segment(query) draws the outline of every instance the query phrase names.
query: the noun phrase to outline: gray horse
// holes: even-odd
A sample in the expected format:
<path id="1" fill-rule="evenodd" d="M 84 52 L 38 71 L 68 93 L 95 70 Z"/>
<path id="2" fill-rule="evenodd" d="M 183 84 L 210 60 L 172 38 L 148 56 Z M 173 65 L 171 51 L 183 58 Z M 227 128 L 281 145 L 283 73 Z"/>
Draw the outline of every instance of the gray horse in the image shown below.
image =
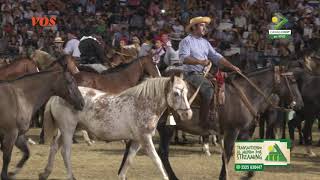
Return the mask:
<path id="1" fill-rule="evenodd" d="M 118 95 L 109 95 L 104 92 L 96 90 L 90 88 L 80 87 L 80 91 L 84 97 L 86 104 L 82 112 L 74 110 L 70 105 L 60 98 L 54 98 L 50 99 L 46 106 L 44 122 L 45 135 L 46 139 L 51 138 L 59 128 L 58 134 L 55 137 L 50 149 L 49 159 L 44 173 L 40 174 L 40 179 L 47 179 L 52 170 L 55 154 L 62 145 L 62 154 L 66 166 L 69 179 L 74 179 L 71 167 L 71 153 L 72 137 L 77 124 L 86 130 L 94 134 L 97 138 L 108 141 L 119 141 L 125 139 L 131 139 L 132 143 L 127 160 L 124 164 L 124 167 L 119 175 L 120 179 L 125 179 L 127 170 L 132 162 L 135 155 L 142 146 L 148 155 L 153 161 L 162 174 L 163 179 L 169 179 L 164 169 L 160 159 L 156 152 L 152 139 L 156 129 L 158 121 L 160 117 L 168 106 L 176 110 L 182 120 L 189 119 L 193 116 L 187 98 L 188 89 L 184 81 L 178 77 L 173 78 L 157 78 L 149 79 L 138 85 L 128 89 Z"/>

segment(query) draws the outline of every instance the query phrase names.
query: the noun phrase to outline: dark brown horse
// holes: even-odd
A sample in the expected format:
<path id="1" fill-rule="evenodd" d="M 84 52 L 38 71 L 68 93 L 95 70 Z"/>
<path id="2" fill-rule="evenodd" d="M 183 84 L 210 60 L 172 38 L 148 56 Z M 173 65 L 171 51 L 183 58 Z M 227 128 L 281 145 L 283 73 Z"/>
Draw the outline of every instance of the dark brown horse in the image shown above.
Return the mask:
<path id="1" fill-rule="evenodd" d="M 254 121 L 255 117 L 243 100 L 239 96 L 239 91 L 234 86 L 227 82 L 225 91 L 226 97 L 224 106 L 218 109 L 219 119 L 215 121 L 221 127 L 216 129 L 222 133 L 224 141 L 224 154 L 227 155 L 222 157 L 223 163 L 220 175 L 220 179 L 226 179 L 226 170 L 225 165 L 227 165 L 231 157 L 234 144 L 239 134 L 240 130 L 244 130 L 250 126 Z M 303 104 L 303 102 L 297 86 L 294 80 L 286 83 L 285 75 L 279 75 L 280 82 L 275 83 L 275 72 L 271 69 L 265 69 L 247 75 L 262 91 L 267 96 L 273 93 L 277 93 L 282 97 L 291 101 L 293 97 L 297 103 L 296 108 L 300 108 Z M 177 179 L 177 178 L 169 162 L 169 144 L 172 134 L 172 129 L 168 129 L 166 126 L 166 121 L 168 112 L 165 112 L 162 119 L 159 120 L 158 128 L 160 139 L 159 149 L 158 153 L 165 167 L 170 179 Z M 263 112 L 267 107 L 268 103 L 266 103 L 264 97 L 258 93 L 256 89 L 251 86 L 244 78 L 236 77 L 234 80 L 240 87 L 251 103 L 254 111 L 259 112 Z M 199 125 L 198 110 L 193 108 L 194 115 L 193 120 L 182 122 L 177 115 L 173 112 L 178 128 L 192 134 L 205 136 L 210 134 L 212 130 L 208 130 L 202 129 Z M 195 87 L 190 91 L 190 97 L 195 91 Z M 124 157 L 126 159 L 127 150 Z M 198 104 L 197 100 L 193 103 Z M 293 94 L 289 93 L 290 90 Z"/>
<path id="2" fill-rule="evenodd" d="M 59 96 L 63 98 L 71 104 L 74 105 L 77 110 L 81 110 L 84 105 L 84 101 L 75 81 L 71 74 L 68 70 L 66 62 L 58 59 L 55 64 L 60 63 L 60 70 L 53 70 L 27 75 L 15 80 L 0 83 L 0 96 L 1 100 L 0 105 L 0 111 L 1 117 L 0 126 L 1 148 L 3 152 L 3 165 L 1 175 L 1 179 L 5 180 L 9 179 L 8 174 L 8 166 L 11 160 L 12 149 L 14 144 L 25 153 L 20 161 L 17 166 L 17 170 L 12 174 L 16 174 L 23 166 L 29 157 L 29 149 L 26 142 L 25 133 L 28 131 L 31 118 L 34 112 L 35 112 L 52 96 Z"/>
<path id="3" fill-rule="evenodd" d="M 36 64 L 31 60 L 26 58 L 21 58 L 23 59 L 18 59 L 16 60 L 12 63 L 4 66 L 0 68 L 0 80 L 8 80 L 18 78 L 16 77 L 20 76 L 31 73 L 39 72 L 39 69 L 38 69 Z"/>
<path id="4" fill-rule="evenodd" d="M 127 64 L 123 64 L 116 67 L 108 70 L 101 74 L 93 72 L 79 71 L 77 68 L 77 64 L 74 59 L 70 56 L 66 56 L 65 60 L 67 64 L 68 68 L 74 76 L 79 86 L 89 87 L 110 93 L 118 93 L 137 84 L 141 80 L 145 74 L 147 74 L 153 77 L 159 77 L 160 75 L 156 65 L 152 61 L 151 56 L 147 56 L 139 58 Z M 39 64 L 40 69 L 48 67 L 48 63 L 54 62 L 54 58 L 49 54 L 45 52 L 40 50 L 36 50 L 32 55 L 32 59 Z M 118 55 L 113 55 L 113 58 L 122 58 Z"/>

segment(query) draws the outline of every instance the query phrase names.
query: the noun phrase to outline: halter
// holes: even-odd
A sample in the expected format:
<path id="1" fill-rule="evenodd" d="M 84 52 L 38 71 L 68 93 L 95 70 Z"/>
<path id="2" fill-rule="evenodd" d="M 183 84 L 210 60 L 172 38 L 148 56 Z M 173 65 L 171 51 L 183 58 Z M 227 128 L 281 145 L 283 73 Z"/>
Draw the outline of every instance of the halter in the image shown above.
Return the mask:
<path id="1" fill-rule="evenodd" d="M 187 111 L 191 110 L 191 106 L 190 108 L 181 109 L 181 108 L 174 110 L 176 111 L 180 111 L 178 110 L 183 111 Z M 180 102 L 179 107 L 181 107 L 183 99 L 182 98 L 184 97 L 180 96 Z M 183 93 L 185 88 L 180 89 L 182 88 L 180 88 L 176 88 L 182 91 L 180 92 Z M 181 99 L 182 99 L 182 100 L 181 101 Z"/>
<path id="2" fill-rule="evenodd" d="M 169 90 L 168 84 L 165 88 L 165 97 L 167 102 L 168 92 L 169 91 L 168 88 Z M 180 108 L 178 109 L 174 109 L 174 111 L 179 111 L 177 110 L 183 111 L 187 111 L 192 109 L 190 108 L 188 108 L 184 109 Z M 184 90 L 184 88 L 180 89 L 181 88 L 177 88 L 177 89 L 181 90 L 182 94 Z M 183 100 L 180 100 L 180 105 L 181 105 Z"/>

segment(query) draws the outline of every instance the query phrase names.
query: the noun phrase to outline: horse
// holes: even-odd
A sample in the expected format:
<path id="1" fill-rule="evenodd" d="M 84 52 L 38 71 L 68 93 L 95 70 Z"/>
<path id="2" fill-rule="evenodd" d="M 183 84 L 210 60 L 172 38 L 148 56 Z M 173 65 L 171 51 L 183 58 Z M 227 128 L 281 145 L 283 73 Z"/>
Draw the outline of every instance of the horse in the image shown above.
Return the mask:
<path id="1" fill-rule="evenodd" d="M 312 157 L 315 156 L 310 147 L 312 143 L 312 127 L 314 120 L 320 116 L 319 111 L 320 113 L 320 104 L 319 106 L 320 93 L 318 89 L 320 88 L 320 76 L 316 76 L 311 74 L 302 67 L 290 67 L 290 69 L 294 74 L 294 75 L 297 80 L 298 86 L 303 98 L 305 106 L 300 110 L 296 112 L 296 116 L 288 123 L 289 129 L 290 138 L 294 143 L 294 128 L 300 125 L 303 120 L 305 120 L 305 124 L 303 128 L 303 134 L 304 142 L 306 146 L 307 154 Z"/>
<path id="2" fill-rule="evenodd" d="M 75 78 L 79 86 L 89 87 L 103 91 L 113 94 L 119 93 L 137 84 L 143 77 L 146 73 L 153 77 L 159 77 L 161 76 L 155 64 L 154 65 L 150 56 L 147 56 L 138 58 L 130 63 L 121 65 L 111 69 L 109 69 L 101 74 L 101 75 L 96 73 L 81 71 L 79 73 L 75 74 Z"/>
<path id="3" fill-rule="evenodd" d="M 263 138 L 270 139 L 274 139 L 279 138 L 279 132 L 278 134 L 277 129 L 280 125 L 281 127 L 281 119 L 279 118 L 278 109 L 273 108 L 270 104 L 266 110 L 266 111 L 261 113 L 260 115 L 259 122 L 259 131 L 260 139 L 265 139 Z M 278 95 L 274 94 L 270 97 L 270 99 L 275 105 L 279 105 L 280 103 L 280 98 Z M 267 127 L 265 129 L 265 123 Z"/>
<path id="4" fill-rule="evenodd" d="M 225 179 L 227 171 L 225 168 L 229 161 L 232 154 L 232 150 L 240 130 L 248 128 L 251 124 L 255 122 L 255 115 L 250 110 L 243 98 L 239 98 L 239 92 L 233 83 L 227 82 L 225 85 L 225 95 L 226 93 L 225 105 L 217 109 L 219 118 L 216 119 L 218 128 L 224 137 L 224 152 L 222 156 L 223 165 L 220 174 L 220 179 Z M 303 106 L 303 102 L 294 78 L 290 74 L 275 72 L 271 68 L 268 68 L 247 74 L 251 81 L 258 85 L 263 94 L 270 95 L 272 93 L 276 93 L 291 102 L 296 101 L 296 105 L 295 108 L 300 108 Z M 169 150 L 169 143 L 173 130 L 166 127 L 166 118 L 169 112 L 167 110 L 160 120 L 157 129 L 160 136 L 160 141 L 158 153 L 165 167 L 170 179 L 177 179 L 177 178 L 171 166 L 168 158 Z M 259 94 L 257 90 L 245 79 L 236 76 L 233 81 L 237 82 L 251 105 L 253 111 L 258 112 L 263 112 L 267 107 L 268 103 L 265 102 L 265 97 Z M 193 109 L 194 115 L 191 121 L 181 122 L 175 112 L 173 114 L 178 128 L 189 133 L 197 135 L 206 136 L 212 134 L 212 130 L 208 130 L 202 129 L 199 125 L 199 118 L 196 117 L 197 111 Z M 188 86 L 189 93 L 188 97 L 195 92 L 195 87 Z M 128 144 L 125 154 L 127 153 L 130 147 Z M 194 103 L 197 104 L 199 103 L 196 98 Z"/>
<path id="5" fill-rule="evenodd" d="M 110 141 L 116 141 L 126 139 L 131 139 L 131 148 L 129 152 L 127 161 L 122 161 L 123 169 L 119 173 L 120 179 L 126 179 L 126 173 L 140 147 L 144 147 L 147 154 L 153 161 L 161 172 L 163 179 L 168 179 L 160 159 L 157 154 L 154 146 L 152 140 L 159 118 L 168 106 L 176 110 L 182 120 L 191 118 L 192 112 L 187 99 L 188 90 L 184 81 L 178 77 L 170 78 L 156 78 L 148 79 L 136 86 L 128 89 L 117 95 L 109 95 L 101 91 L 83 87 L 79 88 L 85 100 L 85 106 L 83 111 L 74 111 L 73 108 L 60 98 L 56 97 L 50 99 L 46 106 L 46 111 L 50 109 L 50 115 L 45 117 L 44 126 L 46 139 L 50 139 L 56 134 L 51 145 L 48 162 L 44 172 L 39 175 L 40 180 L 48 178 L 53 168 L 53 163 L 55 155 L 61 146 L 63 147 L 62 155 L 67 169 L 68 179 L 74 179 L 72 172 L 70 159 L 72 138 L 75 129 L 78 124 L 93 134 L 100 139 Z"/>
<path id="6" fill-rule="evenodd" d="M 13 61 L 13 63 L 6 65 L 0 68 L 0 80 L 11 80 L 23 75 L 31 73 L 39 72 L 39 70 L 37 66 L 34 62 L 27 58 L 23 58 L 21 59 L 20 59 Z"/>
<path id="7" fill-rule="evenodd" d="M 0 126 L 1 148 L 3 152 L 3 165 L 1 175 L 1 179 L 5 180 L 9 179 L 8 172 L 8 166 L 11 160 L 12 149 L 14 144 L 25 153 L 17 165 L 13 175 L 17 174 L 18 172 L 29 158 L 29 149 L 25 137 L 25 133 L 28 131 L 32 114 L 38 110 L 51 96 L 58 96 L 64 99 L 71 104 L 78 110 L 82 109 L 84 105 L 84 101 L 75 81 L 62 62 L 63 70 L 54 70 L 25 75 L 15 80 L 7 81 L 0 83 L 0 99 L 1 97 L 0 110 L 1 117 Z"/>
<path id="8" fill-rule="evenodd" d="M 151 56 L 141 57 L 135 60 L 128 64 L 124 64 L 108 70 L 100 74 L 94 72 L 78 71 L 75 60 L 71 56 L 67 56 L 66 61 L 68 68 L 74 73 L 72 73 L 76 80 L 79 87 L 80 86 L 89 87 L 106 92 L 110 94 L 116 94 L 121 92 L 133 86 L 137 85 L 146 73 L 153 77 L 161 77 L 156 65 L 152 61 Z M 36 50 L 32 56 L 35 61 L 46 62 L 52 62 L 53 57 L 49 54 L 45 52 L 40 50 Z M 91 145 L 92 143 L 85 131 L 82 131 L 84 138 L 88 145 Z M 43 136 L 43 132 L 41 132 L 41 139 Z"/>

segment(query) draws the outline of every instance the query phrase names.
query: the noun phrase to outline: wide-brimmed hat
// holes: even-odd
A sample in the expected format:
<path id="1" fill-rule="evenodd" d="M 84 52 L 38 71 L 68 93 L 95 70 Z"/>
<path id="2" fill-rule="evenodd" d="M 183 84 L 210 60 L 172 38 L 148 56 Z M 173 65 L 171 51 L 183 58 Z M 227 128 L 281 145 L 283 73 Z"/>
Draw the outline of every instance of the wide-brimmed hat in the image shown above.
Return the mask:
<path id="1" fill-rule="evenodd" d="M 54 43 L 63 43 L 64 42 L 61 37 L 57 37 L 54 39 Z"/>
<path id="2" fill-rule="evenodd" d="M 200 23 L 204 23 L 209 24 L 211 22 L 211 18 L 209 17 L 204 17 L 200 16 L 198 17 L 192 18 L 186 28 L 186 31 L 189 32 L 191 27 L 195 25 Z"/>

